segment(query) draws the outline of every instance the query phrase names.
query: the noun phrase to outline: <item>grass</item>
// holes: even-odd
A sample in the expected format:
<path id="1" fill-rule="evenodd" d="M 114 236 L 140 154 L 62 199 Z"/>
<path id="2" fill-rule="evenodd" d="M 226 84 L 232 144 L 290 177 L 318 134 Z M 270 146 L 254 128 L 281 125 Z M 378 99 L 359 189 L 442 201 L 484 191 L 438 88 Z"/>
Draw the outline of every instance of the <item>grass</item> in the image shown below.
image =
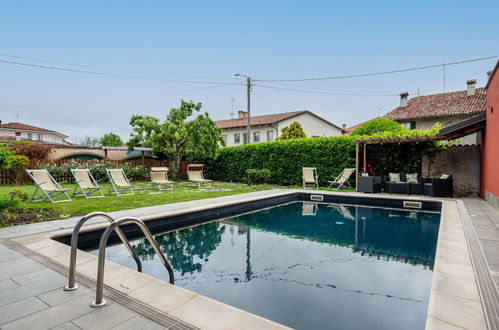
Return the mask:
<path id="1" fill-rule="evenodd" d="M 108 212 L 158 205 L 238 194 L 277 188 L 302 188 L 298 186 L 282 187 L 275 185 L 250 185 L 239 183 L 214 183 L 211 189 L 200 189 L 185 181 L 175 183 L 173 191 L 162 191 L 147 189 L 134 195 L 124 196 L 108 195 L 109 183 L 101 183 L 106 197 L 89 199 L 82 197 L 72 197 L 72 201 L 54 204 L 47 202 L 22 202 L 19 209 L 4 210 L 0 214 L 0 227 L 8 226 L 17 224 L 37 222 L 73 217 L 97 211 Z M 6 197 L 16 186 L 0 186 L 0 198 Z M 25 185 L 20 187 L 22 191 L 31 196 L 35 190 L 35 185 Z M 71 195 L 75 184 L 62 184 L 63 188 L 72 189 L 67 193 Z M 148 182 L 134 182 L 134 185 L 146 187 Z M 350 188 L 342 191 L 351 191 Z"/>

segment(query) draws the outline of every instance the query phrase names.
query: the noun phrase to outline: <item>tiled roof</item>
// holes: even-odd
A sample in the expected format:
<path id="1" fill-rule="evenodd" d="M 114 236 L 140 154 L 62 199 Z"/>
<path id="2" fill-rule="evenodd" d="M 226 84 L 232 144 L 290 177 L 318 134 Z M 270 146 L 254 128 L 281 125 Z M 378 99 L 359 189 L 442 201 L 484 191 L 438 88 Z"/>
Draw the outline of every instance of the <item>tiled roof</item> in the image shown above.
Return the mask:
<path id="1" fill-rule="evenodd" d="M 267 115 L 253 116 L 250 119 L 250 125 L 252 126 L 269 125 L 277 123 L 284 120 L 288 119 L 307 113 L 341 130 L 341 128 L 313 113 L 307 110 L 303 110 L 299 111 L 289 112 L 283 113 Z M 224 129 L 246 127 L 247 121 L 246 117 L 243 119 L 236 119 L 220 120 L 215 122 L 218 128 Z"/>
<path id="2" fill-rule="evenodd" d="M 66 136 L 65 135 L 52 130 L 47 129 L 34 126 L 16 122 L 12 122 L 10 123 L 0 124 L 0 128 L 14 129 L 25 130 L 38 131 L 54 133 L 62 136 Z"/>
<path id="3" fill-rule="evenodd" d="M 408 99 L 408 107 L 398 107 L 386 114 L 384 117 L 398 121 L 429 118 L 455 116 L 460 115 L 471 115 L 478 114 L 485 111 L 486 107 L 486 94 L 484 88 L 477 88 L 475 96 L 467 96 L 467 91 L 461 91 L 421 96 Z"/>
<path id="4" fill-rule="evenodd" d="M 270 125 L 302 114 L 308 112 L 307 110 L 301 110 L 303 111 L 298 111 L 276 114 L 256 116 L 252 116 L 250 119 L 250 126 L 266 125 Z M 247 121 L 246 117 L 243 119 L 236 119 L 220 120 L 216 122 L 217 127 L 222 129 L 229 128 L 246 127 Z"/>

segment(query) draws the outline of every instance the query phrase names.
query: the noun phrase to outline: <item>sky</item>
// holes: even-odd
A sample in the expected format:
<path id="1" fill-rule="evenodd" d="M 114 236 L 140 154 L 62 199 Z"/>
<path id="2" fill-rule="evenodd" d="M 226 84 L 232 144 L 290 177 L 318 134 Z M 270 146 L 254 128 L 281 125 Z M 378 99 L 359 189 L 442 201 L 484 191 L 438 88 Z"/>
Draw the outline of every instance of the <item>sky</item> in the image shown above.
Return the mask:
<path id="1" fill-rule="evenodd" d="M 57 131 L 69 136 L 68 141 L 77 142 L 85 136 L 100 136 L 113 131 L 127 140 L 130 132 L 129 119 L 134 114 L 154 116 L 163 120 L 170 109 L 179 105 L 181 99 L 200 102 L 213 120 L 228 119 L 230 113 L 246 109 L 246 89 L 244 77 L 233 77 L 237 72 L 255 79 L 252 95 L 252 116 L 307 109 L 339 126 L 350 126 L 384 114 L 398 106 L 400 92 L 408 91 L 411 96 L 444 92 L 444 67 L 393 74 L 344 79 L 291 82 L 267 82 L 259 80 L 297 79 L 361 74 L 410 68 L 499 55 L 499 1 L 382 1 L 209 1 L 12 1 L 0 0 L 0 61 L 15 62 L 23 65 L 0 62 L 0 119 L 3 123 L 16 121 Z M 445 91 L 465 90 L 467 79 L 476 79 L 478 88 L 484 86 L 487 80 L 486 72 L 494 67 L 498 58 L 445 67 Z M 37 65 L 92 72 L 88 73 L 41 68 L 24 64 Z"/>

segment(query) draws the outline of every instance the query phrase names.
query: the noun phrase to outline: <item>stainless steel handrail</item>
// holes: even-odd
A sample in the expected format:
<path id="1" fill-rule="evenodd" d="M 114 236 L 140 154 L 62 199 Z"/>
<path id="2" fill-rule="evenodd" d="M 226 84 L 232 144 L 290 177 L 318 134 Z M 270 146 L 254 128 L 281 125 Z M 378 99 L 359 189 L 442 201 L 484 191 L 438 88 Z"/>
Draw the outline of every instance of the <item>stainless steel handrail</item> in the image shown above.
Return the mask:
<path id="1" fill-rule="evenodd" d="M 94 212 L 88 214 L 80 219 L 74 228 L 71 238 L 71 251 L 70 256 L 69 277 L 68 284 L 63 290 L 67 291 L 71 291 L 75 290 L 79 287 L 75 282 L 76 261 L 77 253 L 77 248 L 78 238 L 79 232 L 84 223 L 92 218 L 97 217 L 102 217 L 112 223 L 116 220 L 106 213 L 102 212 Z M 132 247 L 128 241 L 126 237 L 119 227 L 115 229 L 117 234 L 132 256 L 137 264 L 137 270 L 142 273 L 142 266 L 141 261 Z"/>
<path id="2" fill-rule="evenodd" d="M 134 217 L 123 217 L 111 223 L 104 232 L 101 238 L 99 245 L 98 268 L 97 276 L 96 299 L 89 305 L 92 307 L 99 307 L 103 306 L 107 303 L 103 298 L 103 283 L 104 277 L 105 255 L 105 250 L 108 239 L 114 230 L 117 230 L 120 225 L 131 222 L 139 226 L 145 236 L 152 246 L 155 251 L 158 255 L 167 270 L 169 274 L 169 280 L 171 284 L 174 284 L 174 278 L 173 269 L 158 246 L 154 238 L 147 227 L 142 220 Z"/>

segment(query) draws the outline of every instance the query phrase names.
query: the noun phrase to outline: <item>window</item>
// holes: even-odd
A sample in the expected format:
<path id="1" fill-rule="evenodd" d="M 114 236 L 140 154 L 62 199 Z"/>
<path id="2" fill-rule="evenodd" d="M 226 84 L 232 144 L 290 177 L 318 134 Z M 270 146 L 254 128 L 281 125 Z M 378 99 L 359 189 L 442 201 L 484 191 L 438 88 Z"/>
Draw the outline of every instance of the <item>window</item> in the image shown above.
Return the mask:
<path id="1" fill-rule="evenodd" d="M 260 132 L 253 132 L 253 141 L 256 142 L 260 142 Z"/>
<path id="2" fill-rule="evenodd" d="M 227 135 L 222 135 L 222 138 L 224 142 L 224 145 L 227 145 Z"/>
<path id="3" fill-rule="evenodd" d="M 267 131 L 266 133 L 267 137 L 267 141 L 273 141 L 274 139 L 273 134 L 274 136 L 274 131 L 270 130 L 272 131 Z"/>
<path id="4" fill-rule="evenodd" d="M 43 134 L 38 134 L 38 141 L 43 141 Z"/>
<path id="5" fill-rule="evenodd" d="M 239 144 L 240 142 L 240 133 L 235 133 L 234 136 L 234 142 L 235 144 Z"/>
<path id="6" fill-rule="evenodd" d="M 33 133 L 27 133 L 29 141 L 30 140 L 32 140 L 33 139 L 32 134 Z"/>
<path id="7" fill-rule="evenodd" d="M 243 144 L 247 144 L 248 143 L 247 140 L 247 133 L 243 133 Z"/>
<path id="8" fill-rule="evenodd" d="M 416 129 L 416 122 L 414 121 L 410 122 L 402 123 L 400 124 L 405 128 L 409 130 Z"/>

